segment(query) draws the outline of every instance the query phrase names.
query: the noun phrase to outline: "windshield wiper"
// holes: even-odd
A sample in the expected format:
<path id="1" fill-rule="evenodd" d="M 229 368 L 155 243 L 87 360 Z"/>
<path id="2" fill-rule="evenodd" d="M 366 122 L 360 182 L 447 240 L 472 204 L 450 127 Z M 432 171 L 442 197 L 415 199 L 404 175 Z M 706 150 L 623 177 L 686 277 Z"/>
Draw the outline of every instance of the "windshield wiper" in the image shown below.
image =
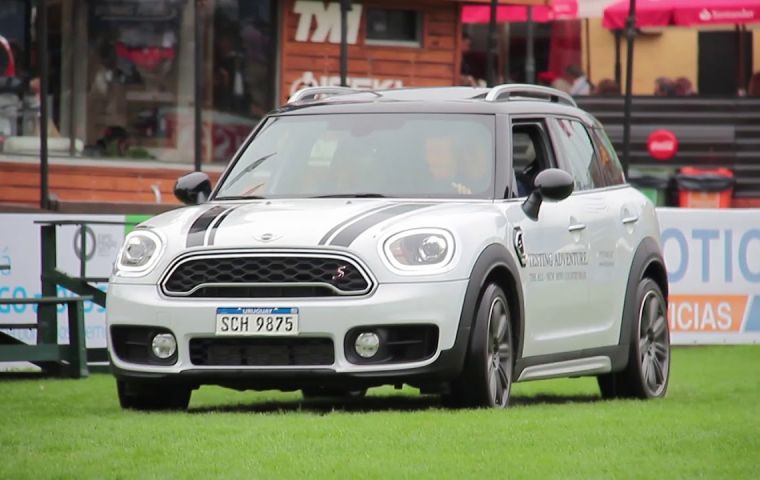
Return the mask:
<path id="1" fill-rule="evenodd" d="M 265 155 L 257 159 L 247 166 L 234 177 L 226 182 L 225 183 L 226 188 L 230 187 L 236 183 L 248 173 L 257 167 L 265 161 L 270 158 L 276 155 L 276 151 L 267 155 Z"/>
<path id="2" fill-rule="evenodd" d="M 236 195 L 234 196 L 225 196 L 215 197 L 214 200 L 232 200 L 253 199 L 265 199 L 266 197 L 254 195 Z"/>
<path id="3" fill-rule="evenodd" d="M 333 194 L 321 195 L 310 197 L 313 198 L 387 198 L 387 196 L 383 194 L 377 193 L 349 193 L 347 194 Z"/>

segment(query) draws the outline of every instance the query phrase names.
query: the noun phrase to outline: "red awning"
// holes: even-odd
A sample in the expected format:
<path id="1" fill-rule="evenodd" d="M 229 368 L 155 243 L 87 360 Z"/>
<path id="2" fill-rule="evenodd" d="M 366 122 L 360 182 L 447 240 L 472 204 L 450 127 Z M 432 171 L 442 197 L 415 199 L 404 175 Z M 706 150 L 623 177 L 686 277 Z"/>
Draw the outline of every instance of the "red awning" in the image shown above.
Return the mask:
<path id="1" fill-rule="evenodd" d="M 760 23 L 760 0 L 636 0 L 636 27 L 643 27 L 718 25 L 730 25 L 750 23 Z M 604 9 L 603 26 L 608 29 L 625 29 L 625 23 L 629 8 L 629 0 L 621 0 Z"/>
<path id="2" fill-rule="evenodd" d="M 577 18 L 578 8 L 578 0 L 552 0 L 549 6 L 543 6 L 539 5 L 533 7 L 532 17 L 533 21 L 542 23 L 555 20 L 572 19 Z M 486 5 L 466 5 L 462 7 L 461 19 L 463 23 L 488 23 L 490 20 L 490 7 Z M 497 7 L 497 22 L 527 22 L 527 6 L 502 5 Z"/>

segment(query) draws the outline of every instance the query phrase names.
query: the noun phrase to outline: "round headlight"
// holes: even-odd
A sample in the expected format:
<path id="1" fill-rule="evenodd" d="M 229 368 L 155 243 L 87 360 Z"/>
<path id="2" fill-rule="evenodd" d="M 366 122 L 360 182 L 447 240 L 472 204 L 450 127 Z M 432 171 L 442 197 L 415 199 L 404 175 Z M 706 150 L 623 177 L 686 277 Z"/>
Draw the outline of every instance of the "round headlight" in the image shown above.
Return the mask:
<path id="1" fill-rule="evenodd" d="M 148 230 L 132 231 L 126 238 L 118 260 L 117 270 L 129 272 L 144 272 L 150 269 L 158 258 L 161 246 L 161 238 L 155 233 Z"/>
<path id="2" fill-rule="evenodd" d="M 421 262 L 426 263 L 437 263 L 444 258 L 447 250 L 447 244 L 445 239 L 439 235 L 429 235 L 422 240 L 417 253 Z"/>
<path id="3" fill-rule="evenodd" d="M 170 333 L 159 333 L 154 336 L 151 343 L 151 348 L 154 355 L 160 359 L 165 360 L 171 357 L 176 353 L 177 345 L 175 337 Z"/>
<path id="4" fill-rule="evenodd" d="M 418 229 L 402 232 L 392 236 L 385 242 L 384 251 L 386 258 L 396 270 L 420 272 L 425 271 L 433 272 L 448 264 L 452 260 L 454 249 L 454 241 L 452 235 L 447 230 L 432 229 Z"/>

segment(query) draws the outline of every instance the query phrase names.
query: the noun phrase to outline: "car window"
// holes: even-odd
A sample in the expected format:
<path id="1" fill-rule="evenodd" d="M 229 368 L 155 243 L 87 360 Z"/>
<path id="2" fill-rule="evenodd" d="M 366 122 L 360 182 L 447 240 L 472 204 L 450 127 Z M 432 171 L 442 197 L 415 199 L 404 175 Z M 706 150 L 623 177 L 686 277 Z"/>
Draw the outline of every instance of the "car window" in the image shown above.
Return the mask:
<path id="1" fill-rule="evenodd" d="M 532 191 L 534 179 L 539 172 L 554 165 L 551 149 L 543 122 L 537 121 L 518 121 L 513 124 L 512 131 L 512 164 L 515 180 L 515 196 L 519 197 L 526 196 Z"/>
<path id="2" fill-rule="evenodd" d="M 592 172 L 596 167 L 594 146 L 586 129 L 579 121 L 562 118 L 553 118 L 550 123 L 552 127 L 552 134 L 557 150 L 557 155 L 564 163 L 575 180 L 575 191 L 586 190 L 595 188 Z"/>
<path id="3" fill-rule="evenodd" d="M 294 197 L 370 195 L 406 197 L 459 197 L 492 198 L 494 166 L 494 115 L 448 114 L 358 114 L 287 115 L 268 119 L 219 187 L 216 198 L 245 196 Z"/>
<path id="4" fill-rule="evenodd" d="M 605 131 L 601 128 L 596 127 L 591 130 L 592 137 L 598 154 L 597 158 L 598 162 L 598 178 L 594 179 L 595 186 L 611 186 L 625 183 L 624 173 L 621 164 L 614 148 Z"/>

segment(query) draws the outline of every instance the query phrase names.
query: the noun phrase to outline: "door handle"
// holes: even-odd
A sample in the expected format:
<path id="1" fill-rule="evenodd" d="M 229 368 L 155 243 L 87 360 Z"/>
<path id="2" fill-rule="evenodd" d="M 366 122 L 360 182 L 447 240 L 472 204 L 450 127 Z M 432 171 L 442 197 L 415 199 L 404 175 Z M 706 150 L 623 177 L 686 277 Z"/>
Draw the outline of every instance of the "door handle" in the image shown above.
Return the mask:
<path id="1" fill-rule="evenodd" d="M 621 220 L 623 224 L 627 225 L 635 223 L 639 220 L 639 216 L 637 215 L 630 215 L 626 217 L 625 217 Z"/>
<path id="2" fill-rule="evenodd" d="M 586 225 L 584 224 L 573 224 L 568 227 L 568 231 L 571 232 L 578 232 L 586 229 Z"/>

